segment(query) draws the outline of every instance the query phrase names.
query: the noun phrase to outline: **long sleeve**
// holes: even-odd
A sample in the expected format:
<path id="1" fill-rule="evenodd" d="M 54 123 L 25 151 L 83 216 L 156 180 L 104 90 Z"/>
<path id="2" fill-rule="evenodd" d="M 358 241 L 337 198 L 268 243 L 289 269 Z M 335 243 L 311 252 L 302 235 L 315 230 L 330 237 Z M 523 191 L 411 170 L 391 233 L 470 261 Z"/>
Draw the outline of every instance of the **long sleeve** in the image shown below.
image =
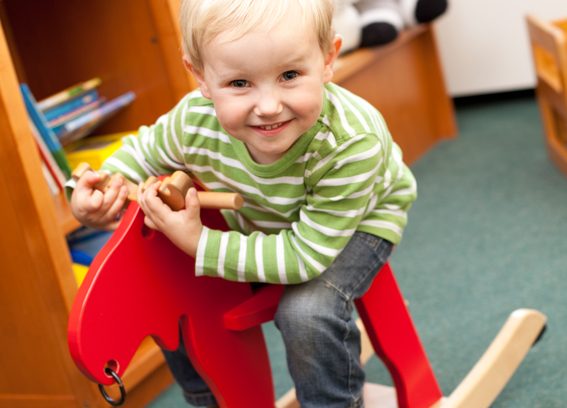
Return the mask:
<path id="1" fill-rule="evenodd" d="M 299 283 L 313 278 L 325 271 L 346 245 L 368 210 L 367 206 L 376 192 L 376 182 L 383 170 L 384 156 L 379 139 L 372 135 L 360 135 L 318 160 L 313 160 L 312 166 L 305 169 L 308 175 L 305 179 L 305 198 L 299 210 L 297 219 L 288 227 L 273 235 L 257 231 L 247 235 L 233 231 L 229 232 L 205 230 L 201 238 L 196 259 L 197 273 L 233 280 L 279 283 Z"/>

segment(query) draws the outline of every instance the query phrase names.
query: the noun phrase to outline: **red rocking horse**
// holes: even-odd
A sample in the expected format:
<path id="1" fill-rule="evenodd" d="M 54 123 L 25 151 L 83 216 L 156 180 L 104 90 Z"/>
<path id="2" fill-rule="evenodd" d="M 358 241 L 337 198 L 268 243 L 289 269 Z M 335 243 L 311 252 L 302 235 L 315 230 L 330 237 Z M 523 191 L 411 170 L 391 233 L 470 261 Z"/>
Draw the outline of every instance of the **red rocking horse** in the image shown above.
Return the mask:
<path id="1" fill-rule="evenodd" d="M 192 363 L 210 387 L 221 407 L 230 408 L 266 408 L 275 406 L 275 398 L 268 355 L 260 325 L 273 318 L 283 286 L 267 284 L 255 292 L 248 283 L 238 283 L 210 277 L 195 277 L 194 260 L 177 248 L 163 235 L 144 226 L 144 216 L 137 204 L 132 202 L 119 227 L 94 260 L 84 281 L 78 292 L 70 315 L 68 341 L 71 354 L 78 367 L 88 377 L 99 384 L 105 398 L 113 405 L 121 404 L 125 396 L 123 388 L 120 400 L 114 400 L 107 395 L 103 386 L 118 383 L 143 339 L 150 335 L 162 349 L 174 350 L 178 348 L 180 320 L 186 348 Z M 393 379 L 395 391 L 388 394 L 399 407 L 465 406 L 478 407 L 488 406 L 498 395 L 544 327 L 546 317 L 537 311 L 523 309 L 513 313 L 483 357 L 459 387 L 447 398 L 443 397 L 389 265 L 385 265 L 366 294 L 355 303 L 374 350 L 387 367 Z M 211 228 L 226 229 L 220 211 L 203 209 L 201 215 L 205 224 Z M 371 395 L 367 400 L 367 406 L 371 405 Z"/>

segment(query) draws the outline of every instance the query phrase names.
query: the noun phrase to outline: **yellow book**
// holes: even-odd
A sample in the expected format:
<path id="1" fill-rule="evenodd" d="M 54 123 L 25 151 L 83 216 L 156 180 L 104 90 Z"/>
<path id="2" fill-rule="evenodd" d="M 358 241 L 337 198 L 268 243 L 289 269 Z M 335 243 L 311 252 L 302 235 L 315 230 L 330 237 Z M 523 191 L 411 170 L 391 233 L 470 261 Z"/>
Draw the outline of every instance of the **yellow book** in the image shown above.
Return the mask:
<path id="1" fill-rule="evenodd" d="M 81 264 L 73 263 L 72 266 L 74 276 L 78 286 L 80 286 L 84 279 L 88 271 L 89 267 Z"/>
<path id="2" fill-rule="evenodd" d="M 76 168 L 81 162 L 87 162 L 93 170 L 99 170 L 103 162 L 113 153 L 122 146 L 122 138 L 128 135 L 137 134 L 136 130 L 131 132 L 124 132 L 106 135 L 96 136 L 90 136 L 80 140 L 65 147 L 67 159 L 72 169 Z"/>

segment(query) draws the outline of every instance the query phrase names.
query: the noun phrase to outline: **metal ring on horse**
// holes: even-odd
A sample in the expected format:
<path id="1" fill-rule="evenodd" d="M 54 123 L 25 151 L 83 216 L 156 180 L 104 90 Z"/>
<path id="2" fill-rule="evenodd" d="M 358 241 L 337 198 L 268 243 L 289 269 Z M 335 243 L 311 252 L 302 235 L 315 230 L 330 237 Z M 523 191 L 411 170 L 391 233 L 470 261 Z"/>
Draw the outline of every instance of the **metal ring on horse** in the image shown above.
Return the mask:
<path id="1" fill-rule="evenodd" d="M 110 367 L 105 368 L 105 373 L 113 378 L 116 383 L 119 387 L 120 393 L 120 397 L 116 400 L 107 394 L 106 390 L 102 384 L 98 384 L 99 390 L 103 397 L 110 405 L 115 406 L 120 406 L 125 402 L 126 394 L 125 388 L 123 383 L 121 379 L 116 372 L 111 369 Z"/>

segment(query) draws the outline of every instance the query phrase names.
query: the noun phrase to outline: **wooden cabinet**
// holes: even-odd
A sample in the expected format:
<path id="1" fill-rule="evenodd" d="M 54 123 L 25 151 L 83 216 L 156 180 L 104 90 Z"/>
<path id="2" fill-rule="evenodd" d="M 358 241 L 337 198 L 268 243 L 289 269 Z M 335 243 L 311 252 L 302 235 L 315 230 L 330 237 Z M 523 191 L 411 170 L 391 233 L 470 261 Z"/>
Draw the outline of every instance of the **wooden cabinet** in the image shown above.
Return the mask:
<path id="1" fill-rule="evenodd" d="M 65 235 L 78 226 L 71 216 L 64 197 L 52 197 L 43 178 L 38 155 L 18 86 L 18 82 L 27 82 L 37 98 L 41 99 L 72 84 L 97 76 L 102 78 L 101 93 L 111 98 L 129 90 L 136 92 L 135 102 L 104 125 L 104 132 L 126 131 L 151 123 L 196 85 L 182 66 L 177 25 L 177 0 L 94 0 L 70 1 L 0 0 L 0 217 L 2 228 L 0 235 L 0 389 L 0 407 L 25 408 L 107 407 L 95 385 L 80 373 L 69 356 L 66 339 L 67 318 L 77 289 L 73 275 Z M 406 34 L 394 44 L 375 50 L 365 50 L 342 57 L 337 70 L 337 82 L 366 97 L 384 113 L 394 137 L 405 151 L 410 162 L 426 152 L 437 140 L 454 135 L 456 131 L 452 106 L 445 91 L 434 41 L 429 27 L 421 27 Z M 126 373 L 124 380 L 128 392 L 127 407 L 139 407 L 151 400 L 172 381 L 158 349 L 149 341 L 144 344 Z"/>
<path id="2" fill-rule="evenodd" d="M 76 289 L 65 235 L 78 226 L 71 216 L 64 197 L 52 197 L 42 175 L 39 158 L 18 87 L 18 82 L 27 82 L 37 98 L 42 98 L 72 84 L 96 76 L 102 78 L 101 93 L 111 98 L 132 89 L 136 94 L 135 102 L 107 123 L 102 131 L 119 131 L 135 129 L 142 124 L 150 123 L 173 106 L 180 97 L 195 86 L 181 64 L 176 20 L 177 2 L 162 0 L 78 1 L 62 0 L 43 1 L 21 0 L 0 0 L 1 29 L 0 37 L 0 217 L 3 229 L 0 234 L 0 348 L 0 407 L 23 408 L 107 407 L 96 386 L 80 373 L 69 356 L 66 339 L 67 319 Z M 139 351 L 124 378 L 128 394 L 126 406 L 141 407 L 172 382 L 159 351 L 153 343 L 147 341 Z"/>

